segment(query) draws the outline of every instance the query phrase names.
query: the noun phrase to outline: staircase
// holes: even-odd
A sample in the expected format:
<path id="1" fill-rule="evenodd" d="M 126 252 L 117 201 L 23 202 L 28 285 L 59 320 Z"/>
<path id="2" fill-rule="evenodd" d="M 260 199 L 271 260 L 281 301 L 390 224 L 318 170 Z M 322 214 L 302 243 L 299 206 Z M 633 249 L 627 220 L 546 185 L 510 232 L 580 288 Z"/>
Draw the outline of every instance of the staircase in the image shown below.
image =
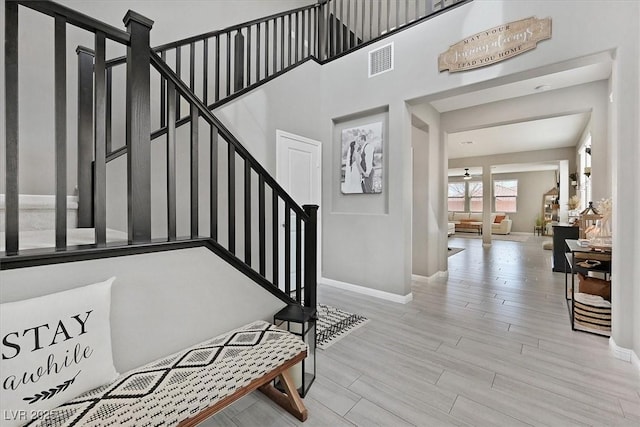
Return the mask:
<path id="1" fill-rule="evenodd" d="M 323 64 L 468 1 L 397 0 L 373 1 L 329 0 L 153 48 L 148 43 L 154 22 L 130 10 L 124 18 L 126 32 L 51 1 L 5 1 L 6 37 L 5 63 L 6 93 L 6 191 L 5 252 L 0 253 L 0 269 L 5 269 L 167 250 L 184 247 L 205 246 L 286 303 L 316 307 L 316 206 L 299 206 L 211 111 L 310 60 Z M 18 35 L 20 7 L 54 18 L 55 152 L 55 249 L 20 249 L 19 198 Z M 78 156 L 78 227 L 93 229 L 93 244 L 69 246 L 67 223 L 67 63 L 66 40 L 69 26 L 93 33 L 94 45 L 90 48 L 77 46 L 78 71 Z M 107 165 L 126 155 L 127 241 L 113 242 L 107 240 Z M 178 232 L 182 184 L 178 186 L 177 151 L 188 146 L 188 234 Z M 164 180 L 162 198 L 164 226 L 159 234 L 152 230 L 152 207 L 159 203 L 152 196 L 152 181 L 155 185 Z M 126 119 L 120 124 L 114 112 L 114 98 L 126 99 Z M 107 59 L 107 44 L 118 44 L 128 49 L 125 57 Z M 152 162 L 152 146 L 163 146 L 163 168 Z M 115 139 L 116 127 L 124 128 L 125 141 Z M 203 139 L 208 142 L 206 153 L 199 152 Z M 278 236 L 281 225 L 285 230 L 283 242 Z M 207 182 L 203 197 L 202 176 Z M 186 137 L 179 128 L 189 129 Z"/>

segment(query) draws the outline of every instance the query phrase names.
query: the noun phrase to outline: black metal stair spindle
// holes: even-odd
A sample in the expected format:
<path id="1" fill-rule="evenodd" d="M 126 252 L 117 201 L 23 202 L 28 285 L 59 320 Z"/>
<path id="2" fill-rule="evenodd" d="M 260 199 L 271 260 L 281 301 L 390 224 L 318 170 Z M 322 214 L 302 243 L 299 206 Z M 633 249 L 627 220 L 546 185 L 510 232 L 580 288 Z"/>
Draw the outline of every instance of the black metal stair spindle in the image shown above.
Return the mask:
<path id="1" fill-rule="evenodd" d="M 279 284 L 279 218 L 278 220 L 279 212 L 279 203 L 277 191 L 272 186 L 272 282 L 276 288 Z"/>
<path id="2" fill-rule="evenodd" d="M 215 36 L 215 75 L 214 82 L 215 102 L 220 101 L 220 36 Z"/>
<path id="3" fill-rule="evenodd" d="M 295 286 L 296 294 L 295 300 L 301 302 L 302 274 L 302 220 L 299 214 L 296 214 L 296 268 L 296 282 Z"/>
<path id="4" fill-rule="evenodd" d="M 56 14 L 54 28 L 54 45 L 55 53 L 54 60 L 55 100 L 55 185 L 55 246 L 57 250 L 66 249 L 67 243 L 67 141 L 67 112 L 66 57 L 66 18 Z"/>
<path id="5" fill-rule="evenodd" d="M 191 128 L 190 143 L 190 198 L 191 206 L 190 223 L 191 237 L 194 238 L 198 236 L 199 222 L 199 171 L 199 111 L 192 103 L 190 106 L 190 124 Z"/>
<path id="6" fill-rule="evenodd" d="M 284 261 L 284 269 L 285 291 L 286 295 L 290 295 L 291 289 L 291 218 L 290 207 L 289 203 L 285 201 L 284 218 L 284 242 L 285 246 Z"/>
<path id="7" fill-rule="evenodd" d="M 167 99 L 166 90 L 166 80 L 161 74 L 160 79 L 160 127 L 162 128 L 166 126 L 166 113 L 167 115 L 166 106 L 166 97 Z M 163 51 L 160 53 L 162 60 L 166 62 L 166 51 Z M 109 146 L 107 148 L 108 152 L 112 151 Z M 109 68 L 109 72 L 111 72 L 112 68 Z M 109 112 L 106 114 L 109 116 Z"/>
<path id="8" fill-rule="evenodd" d="M 235 255 L 235 149 L 232 144 L 228 144 L 228 250 Z"/>
<path id="9" fill-rule="evenodd" d="M 217 242 L 218 239 L 218 129 L 212 125 L 210 129 L 210 237 Z"/>
<path id="10" fill-rule="evenodd" d="M 247 27 L 246 50 L 246 84 L 247 86 L 251 85 L 251 53 L 252 55 L 251 46 L 251 36 L 252 38 L 251 26 Z"/>
<path id="11" fill-rule="evenodd" d="M 166 177 L 167 181 L 167 211 L 168 233 L 168 240 L 176 240 L 176 93 L 175 86 L 172 82 L 167 81 L 167 134 L 166 161 L 167 173 Z"/>
<path id="12" fill-rule="evenodd" d="M 260 174 L 258 184 L 258 202 L 259 206 L 258 219 L 259 248 L 259 272 L 262 276 L 266 276 L 266 241 L 265 218 L 266 214 L 265 209 L 265 183 L 264 176 Z"/>
<path id="13" fill-rule="evenodd" d="M 256 82 L 259 82 L 261 79 L 261 38 L 262 28 L 261 24 L 258 24 L 256 30 Z M 266 53 L 266 48 L 265 51 Z"/>
<path id="14" fill-rule="evenodd" d="M 180 79 L 181 77 L 181 61 L 181 48 L 179 45 L 176 49 L 175 57 L 176 63 L 176 74 Z M 181 98 L 179 93 L 178 92 L 176 99 L 176 116 L 178 120 L 181 118 Z"/>
<path id="15" fill-rule="evenodd" d="M 208 59 L 209 55 L 208 43 L 208 39 L 203 39 L 203 76 L 202 74 L 203 81 L 203 103 L 208 106 L 208 75 L 209 63 Z"/>
<path id="16" fill-rule="evenodd" d="M 76 50 L 78 61 L 78 67 L 77 128 L 77 176 L 78 198 L 78 228 L 93 228 L 93 148 L 93 132 L 94 120 L 93 116 L 94 90 L 93 84 L 94 74 L 94 51 L 80 46 Z"/>
<path id="17" fill-rule="evenodd" d="M 252 210 L 251 195 L 251 166 L 249 160 L 245 158 L 244 179 L 244 248 L 245 252 L 244 257 L 244 261 L 247 265 L 251 266 L 251 240 L 252 236 L 251 229 L 251 214 Z"/>

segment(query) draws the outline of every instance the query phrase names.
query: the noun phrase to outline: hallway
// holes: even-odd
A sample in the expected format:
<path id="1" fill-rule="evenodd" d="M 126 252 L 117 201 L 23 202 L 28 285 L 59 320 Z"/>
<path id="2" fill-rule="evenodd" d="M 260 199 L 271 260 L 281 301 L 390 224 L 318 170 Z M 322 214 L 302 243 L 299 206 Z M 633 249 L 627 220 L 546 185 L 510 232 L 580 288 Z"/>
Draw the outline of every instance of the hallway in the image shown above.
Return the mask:
<path id="1" fill-rule="evenodd" d="M 606 337 L 571 331 L 564 295 L 564 274 L 551 272 L 551 252 L 541 249 L 542 238 L 533 237 L 524 242 L 495 241 L 490 248 L 483 248 L 481 240 L 451 236 L 449 245 L 466 249 L 449 258 L 449 278 L 429 283 L 413 282 L 413 302 L 402 305 L 326 287 L 319 288 L 319 301 L 367 316 L 371 322 L 324 351 L 318 350 L 318 377 L 305 401 L 310 413 L 306 426 L 371 425 L 393 426 L 410 425 L 481 425 L 485 426 L 548 425 L 637 425 L 640 421 L 640 374 L 635 366 L 611 357 Z M 259 394 L 253 393 L 203 425 L 250 426 L 286 426 L 298 423 Z"/>

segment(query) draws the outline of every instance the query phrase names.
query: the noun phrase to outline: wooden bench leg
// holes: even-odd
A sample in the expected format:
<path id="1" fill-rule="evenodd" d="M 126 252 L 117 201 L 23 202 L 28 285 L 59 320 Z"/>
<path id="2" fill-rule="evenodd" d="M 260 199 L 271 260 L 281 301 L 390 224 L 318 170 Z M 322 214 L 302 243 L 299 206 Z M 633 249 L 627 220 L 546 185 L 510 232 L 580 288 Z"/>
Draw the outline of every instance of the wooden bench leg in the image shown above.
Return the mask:
<path id="1" fill-rule="evenodd" d="M 288 370 L 285 370 L 278 376 L 285 390 L 285 394 L 277 390 L 271 383 L 263 385 L 258 389 L 277 404 L 301 421 L 304 422 L 308 416 L 308 412 L 296 388 L 292 378 Z"/>

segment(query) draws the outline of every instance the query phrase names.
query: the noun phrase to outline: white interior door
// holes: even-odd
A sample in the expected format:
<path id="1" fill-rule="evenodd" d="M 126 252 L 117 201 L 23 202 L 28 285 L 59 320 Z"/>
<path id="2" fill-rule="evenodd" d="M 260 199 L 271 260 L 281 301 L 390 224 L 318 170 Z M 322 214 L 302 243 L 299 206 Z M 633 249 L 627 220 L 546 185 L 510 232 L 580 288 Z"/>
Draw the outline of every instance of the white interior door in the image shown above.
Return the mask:
<path id="1" fill-rule="evenodd" d="M 278 182 L 291 196 L 298 205 L 313 204 L 320 206 L 321 194 L 321 142 L 282 131 L 277 129 L 276 136 L 276 178 Z M 282 205 L 279 210 L 280 231 L 279 236 L 279 288 L 285 290 L 285 261 L 284 209 Z M 293 213 L 290 218 L 290 230 L 291 252 L 290 256 L 291 264 L 290 281 L 292 290 L 295 290 L 296 276 L 296 264 L 295 260 L 296 252 L 296 217 Z M 318 275 L 320 275 L 321 243 L 321 218 L 319 209 L 318 216 Z"/>

